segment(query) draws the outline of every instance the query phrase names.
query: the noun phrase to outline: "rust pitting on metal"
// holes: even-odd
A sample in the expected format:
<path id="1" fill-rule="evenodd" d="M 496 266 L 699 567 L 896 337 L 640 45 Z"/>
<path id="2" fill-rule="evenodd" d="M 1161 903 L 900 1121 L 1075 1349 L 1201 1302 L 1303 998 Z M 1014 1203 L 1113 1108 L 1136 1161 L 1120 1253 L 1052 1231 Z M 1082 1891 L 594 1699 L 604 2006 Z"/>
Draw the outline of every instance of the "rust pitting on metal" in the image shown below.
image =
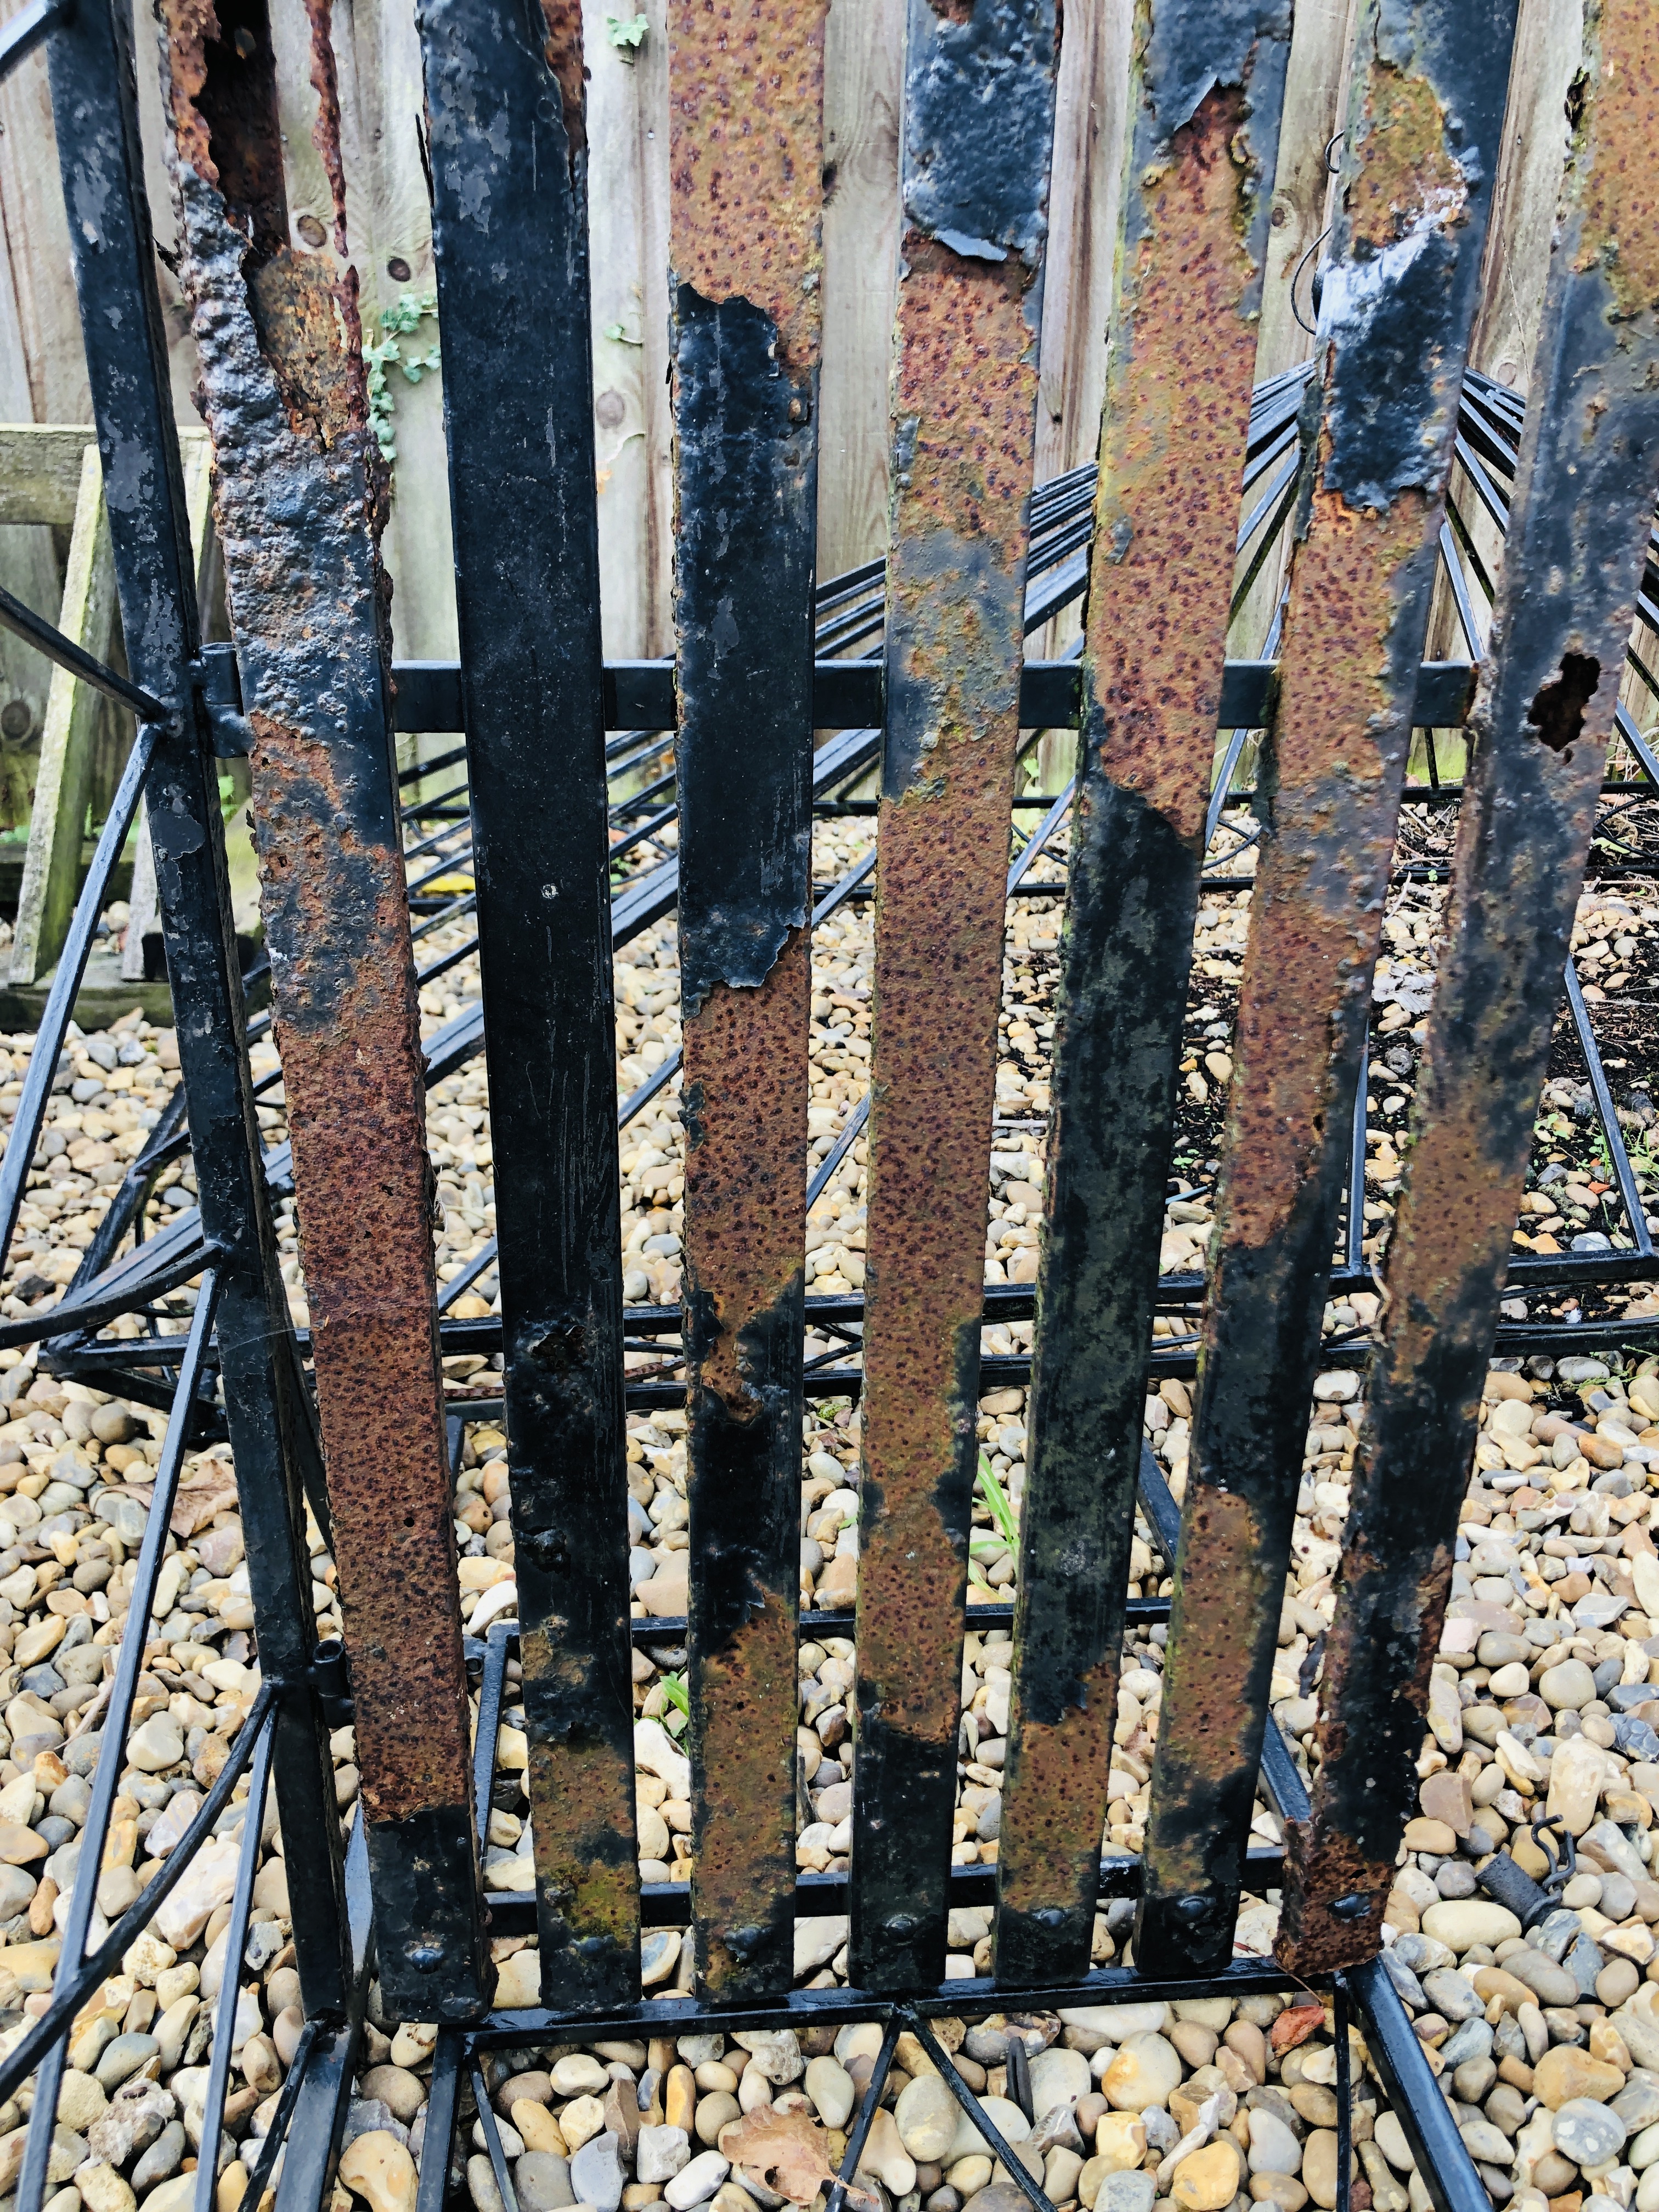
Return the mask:
<path id="1" fill-rule="evenodd" d="M 776 325 L 778 358 L 786 373 L 797 379 L 815 373 L 820 350 L 823 60 L 827 0 L 767 0 L 763 7 L 740 10 L 726 0 L 704 0 L 674 13 L 671 38 L 671 186 L 673 196 L 672 257 L 676 283 L 690 285 L 708 302 L 744 299 Z"/>
<path id="2" fill-rule="evenodd" d="M 166 12 L 173 169 L 205 414 L 214 439 L 216 512 L 252 737 L 254 818 L 292 1145 L 322 1431 L 354 1692 L 363 1801 L 377 1888 L 395 1890 L 416 1929 L 428 1923 L 450 1984 L 428 1995 L 448 2015 L 479 1960 L 467 1714 L 439 1367 L 422 1061 L 385 690 L 389 647 L 377 539 L 384 475 L 370 430 L 350 273 L 288 246 L 268 27 L 256 0 L 218 15 L 196 0 L 173 0 Z M 403 2002 L 421 1982 L 418 1942 L 405 1960 L 386 1948 L 381 1972 Z"/>
<path id="3" fill-rule="evenodd" d="M 1659 188 L 1650 155 L 1659 123 L 1659 25 L 1650 10 L 1592 0 L 1585 11 L 1586 48 L 1594 58 L 1595 81 L 1594 125 L 1581 97 L 1573 118 L 1576 234 L 1568 243 L 1577 271 L 1599 270 L 1609 288 L 1617 316 L 1633 317 L 1659 304 Z"/>
<path id="4" fill-rule="evenodd" d="M 1195 848 L 1202 835 L 1222 673 L 1213 628 L 1224 621 L 1238 508 L 1234 470 L 1245 446 L 1256 328 L 1238 309 L 1259 276 L 1243 228 L 1256 179 L 1240 155 L 1250 103 L 1243 86 L 1214 87 L 1170 141 L 1167 165 L 1155 184 L 1143 185 L 1144 230 L 1124 253 L 1133 257 L 1112 351 L 1086 631 L 1085 663 L 1091 675 L 1101 766 L 1115 787 L 1138 793 Z"/>

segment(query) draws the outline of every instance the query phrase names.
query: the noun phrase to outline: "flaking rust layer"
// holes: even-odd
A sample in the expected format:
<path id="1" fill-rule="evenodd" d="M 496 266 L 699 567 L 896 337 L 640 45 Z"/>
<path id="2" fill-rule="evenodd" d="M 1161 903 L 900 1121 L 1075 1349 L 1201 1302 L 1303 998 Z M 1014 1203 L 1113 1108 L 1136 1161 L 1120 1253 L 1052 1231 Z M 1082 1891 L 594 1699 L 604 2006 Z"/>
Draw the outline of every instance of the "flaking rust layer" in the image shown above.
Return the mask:
<path id="1" fill-rule="evenodd" d="M 346 263 L 337 105 L 327 5 L 312 0 L 313 81 L 322 101 L 316 140 L 337 195 L 333 252 L 301 253 L 289 242 L 270 32 L 261 0 L 238 0 L 218 15 L 205 0 L 174 0 L 162 11 L 172 160 L 204 410 L 214 442 L 216 512 L 249 721 L 262 901 L 295 1159 L 296 1192 L 373 1877 L 394 1943 L 382 1942 L 380 1972 L 389 2005 L 421 2017 L 465 2016 L 484 1999 L 465 1686 L 434 1304 L 431 1176 L 424 1144 L 423 1080 L 388 711 L 388 588 L 377 556 L 386 482 L 368 424 L 354 271 Z"/>

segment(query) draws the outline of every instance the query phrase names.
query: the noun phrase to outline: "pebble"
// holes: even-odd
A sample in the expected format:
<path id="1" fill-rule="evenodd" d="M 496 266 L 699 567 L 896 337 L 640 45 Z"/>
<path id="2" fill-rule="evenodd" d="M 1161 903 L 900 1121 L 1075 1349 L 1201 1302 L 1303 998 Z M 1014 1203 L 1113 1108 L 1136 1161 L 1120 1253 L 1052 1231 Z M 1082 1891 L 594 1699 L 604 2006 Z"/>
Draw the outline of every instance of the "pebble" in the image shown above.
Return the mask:
<path id="1" fill-rule="evenodd" d="M 1626 2129 L 1619 2117 L 1604 2105 L 1579 2097 L 1563 2105 L 1554 2112 L 1553 2127 L 1554 2144 L 1559 2152 L 1583 2169 L 1607 2165 L 1617 2157 L 1626 2141 Z"/>
<path id="2" fill-rule="evenodd" d="M 1304 2145 L 1300 2178 L 1315 2203 L 1331 2212 L 1336 2203 L 1338 2139 L 1334 2130 L 1319 2130 L 1310 2132 Z"/>
<path id="3" fill-rule="evenodd" d="M 1558 2044 L 1541 2057 L 1534 2070 L 1533 2088 L 1543 2105 L 1553 2112 L 1577 2100 L 1604 2103 L 1617 2096 L 1625 2087 L 1625 2075 L 1620 2067 L 1595 2059 L 1579 2046 Z"/>
<path id="4" fill-rule="evenodd" d="M 805 2088 L 826 2128 L 842 2129 L 848 2124 L 856 2100 L 856 2091 L 852 2078 L 835 2057 L 821 2056 L 810 2060 L 805 2067 Z"/>
<path id="5" fill-rule="evenodd" d="M 1101 2078 L 1101 2090 L 1115 2110 L 1140 2112 L 1150 2106 L 1164 2106 L 1182 2078 L 1181 2060 L 1173 2045 L 1161 2033 L 1133 2033 L 1125 2039 Z"/>
<path id="6" fill-rule="evenodd" d="M 1170 2193 L 1183 2212 L 1221 2212 L 1238 2192 L 1240 2176 L 1239 2155 L 1231 2136 L 1225 2136 L 1190 2154 L 1176 2166 L 1170 2182 Z"/>
<path id="7" fill-rule="evenodd" d="M 663 2197 L 675 2212 L 691 2212 L 691 2208 L 711 2199 L 730 2170 L 729 2162 L 716 2151 L 708 2149 L 694 2158 L 664 2185 Z"/>
<path id="8" fill-rule="evenodd" d="M 896 2124 L 905 2151 L 915 2160 L 933 2163 L 949 2156 L 957 2135 L 959 2109 L 949 2089 L 938 2075 L 924 2075 L 914 2078 L 899 2094 L 895 2109 Z M 1087 2063 L 1077 2053 L 1066 2053 L 1083 2065 L 1085 2087 L 1088 2080 Z M 843 2122 L 831 2120 L 820 2103 L 820 2112 L 829 2125 L 841 2125 Z M 807 2071 L 808 2094 L 811 2094 L 812 2069 Z M 1032 2069 L 1035 2089 L 1036 2069 Z M 1042 2100 L 1033 2100 L 1041 2107 Z"/>
<path id="9" fill-rule="evenodd" d="M 1030 2063 L 1030 2090 L 1034 2111 L 1042 2115 L 1060 2104 L 1074 2105 L 1091 2087 L 1091 2075 L 1086 2057 L 1058 2043 L 1038 2053 Z"/>
<path id="10" fill-rule="evenodd" d="M 163 1772 L 182 1760 L 184 1754 L 184 1736 L 176 1720 L 168 1713 L 152 1714 L 129 1738 L 127 1748 L 129 1761 L 146 1773 Z"/>
<path id="11" fill-rule="evenodd" d="M 370 2212 L 413 2212 L 417 2191 L 416 2168 L 406 2147 L 387 2130 L 373 2130 L 356 2137 L 342 2152 L 337 2170 L 340 2180 L 370 2207 Z"/>
<path id="12" fill-rule="evenodd" d="M 1105 2177 L 1094 2200 L 1094 2212 L 1152 2212 L 1157 2193 L 1155 2177 L 1143 2172 L 1117 2172 Z"/>
<path id="13" fill-rule="evenodd" d="M 1266 2109 L 1253 2109 L 1250 2113 L 1248 2162 L 1251 2173 L 1297 2174 L 1302 2164 L 1302 2146 L 1292 2129 L 1274 2113 Z"/>
<path id="14" fill-rule="evenodd" d="M 636 2148 L 636 2175 L 640 2182 L 665 2182 L 684 2168 L 690 2157 L 689 2137 L 683 2127 L 665 2125 L 648 2125 L 641 2127 Z"/>
<path id="15" fill-rule="evenodd" d="M 607 2131 L 594 2136 L 573 2153 L 568 2164 L 569 2182 L 578 2202 L 592 2206 L 595 2212 L 618 2212 L 625 2181 L 617 2136 Z"/>
<path id="16" fill-rule="evenodd" d="M 514 2166 L 514 2190 L 522 2212 L 561 2212 L 575 2203 L 569 2167 L 562 2155 L 531 2148 L 518 2159 Z"/>
<path id="17" fill-rule="evenodd" d="M 1483 1898 L 1438 1902 L 1429 1905 L 1421 1918 L 1425 1933 L 1460 1955 L 1476 1944 L 1492 1948 L 1510 1938 L 1520 1936 L 1522 1931 L 1517 1917 L 1505 1907 Z M 1315 2190 L 1316 2203 L 1324 2203 Z"/>

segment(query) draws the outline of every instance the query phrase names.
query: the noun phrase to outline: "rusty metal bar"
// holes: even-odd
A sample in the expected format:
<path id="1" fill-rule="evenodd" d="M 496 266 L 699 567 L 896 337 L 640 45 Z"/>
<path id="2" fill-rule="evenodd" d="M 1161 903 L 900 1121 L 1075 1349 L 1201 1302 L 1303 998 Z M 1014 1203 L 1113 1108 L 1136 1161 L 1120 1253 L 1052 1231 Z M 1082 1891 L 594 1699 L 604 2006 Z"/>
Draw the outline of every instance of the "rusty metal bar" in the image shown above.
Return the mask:
<path id="1" fill-rule="evenodd" d="M 1130 92 L 1134 124 L 1120 222 L 1118 276 L 1083 659 L 1083 723 L 1052 1078 L 1054 1121 L 1040 1273 L 1016 1639 L 1015 1687 L 1000 1843 L 996 1975 L 1012 1987 L 1089 1969 L 1164 1194 L 1225 647 L 1241 471 L 1249 435 L 1261 276 L 1289 39 L 1289 8 L 1263 1 L 1210 15 L 1161 9 L 1140 24 Z"/>
<path id="2" fill-rule="evenodd" d="M 289 1120 L 319 1402 L 354 1694 L 364 1817 L 380 1926 L 380 1973 L 389 2012 L 431 2019 L 473 2014 L 485 1996 L 462 1658 L 439 1372 L 422 1057 L 400 844 L 388 689 L 389 635 L 377 540 L 386 481 L 371 429 L 346 236 L 334 67 L 326 4 L 312 13 L 313 73 L 321 104 L 314 137 L 336 194 L 333 237 L 313 253 L 289 245 L 270 34 L 264 0 L 229 0 L 216 17 L 191 0 L 169 0 L 163 11 L 164 63 L 185 286 L 201 362 L 203 404 L 214 442 L 216 512 L 248 721 L 263 906 Z"/>
<path id="3" fill-rule="evenodd" d="M 1659 22 L 1642 0 L 1605 0 L 1588 13 L 1586 63 L 1576 90 L 1575 140 L 1558 227 L 1494 615 L 1492 651 L 1472 716 L 1474 740 L 1454 865 L 1450 937 L 1439 965 L 1408 1165 L 1389 1251 L 1382 1344 L 1371 1371 L 1366 1424 L 1357 1456 L 1337 1609 L 1326 1652 L 1320 1772 L 1309 1823 L 1291 1827 L 1280 1958 L 1303 1973 L 1373 1954 L 1406 1818 L 1451 1577 L 1453 1545 L 1577 908 L 1659 481 L 1659 225 L 1645 178 L 1659 117 Z"/>
<path id="4" fill-rule="evenodd" d="M 47 44 L 54 125 L 66 200 L 77 212 L 68 230 L 110 520 L 126 661 L 134 681 L 175 709 L 158 737 L 147 787 L 168 977 L 181 1018 L 176 1030 L 200 1205 L 200 1228 L 219 1253 L 216 1335 L 227 1421 L 234 1449 L 264 1679 L 286 1685 L 276 1708 L 276 1780 L 293 1898 L 296 1960 L 308 2014 L 344 2012 L 353 1979 L 333 1774 L 319 1700 L 306 1680 L 313 1620 L 300 1478 L 307 1420 L 264 1179 L 246 1053 L 246 1027 L 202 669 L 195 580 L 138 125 L 131 11 L 113 0 L 82 0 Z"/>
<path id="5" fill-rule="evenodd" d="M 1324 280 L 1317 456 L 1304 491 L 1281 651 L 1279 696 L 1259 784 L 1266 819 L 1237 1019 L 1226 1155 L 1217 1196 L 1213 1269 L 1206 1316 L 1136 1942 L 1143 1972 L 1210 1972 L 1230 1957 L 1265 1723 L 1268 1687 L 1350 1127 L 1456 424 L 1458 392 L 1491 202 L 1516 0 L 1415 0 L 1399 9 L 1368 0 L 1357 34 L 1336 257 Z"/>
<path id="6" fill-rule="evenodd" d="M 734 20 L 720 9 L 684 6 L 671 17 L 671 242 L 676 477 L 680 951 L 686 1148 L 684 1210 L 694 1926 L 698 1990 L 717 2002 L 743 2002 L 789 1988 L 793 1978 L 799 1515 L 811 935 L 811 818 L 824 0 L 761 0 Z"/>
<path id="7" fill-rule="evenodd" d="M 507 1427 L 527 1728 L 544 2002 L 569 2009 L 628 2000 L 638 1990 L 638 1951 L 622 1376 L 622 1281 L 602 665 L 591 392 L 584 82 L 579 8 L 483 9 L 466 0 L 423 0 L 419 10 L 432 163 L 434 241 L 440 306 L 492 1138 L 503 1204 L 498 1232 Z"/>
<path id="8" fill-rule="evenodd" d="M 974 1468 L 985 1216 L 1020 668 L 1036 381 L 1038 276 L 1044 241 L 1059 22 L 1051 0 L 981 0 L 945 11 L 911 0 L 905 89 L 903 232 L 894 389 L 893 522 L 887 581 L 886 701 L 876 908 L 851 1936 L 853 1979 L 869 1989 L 915 1988 L 943 1972 L 967 1554 Z"/>

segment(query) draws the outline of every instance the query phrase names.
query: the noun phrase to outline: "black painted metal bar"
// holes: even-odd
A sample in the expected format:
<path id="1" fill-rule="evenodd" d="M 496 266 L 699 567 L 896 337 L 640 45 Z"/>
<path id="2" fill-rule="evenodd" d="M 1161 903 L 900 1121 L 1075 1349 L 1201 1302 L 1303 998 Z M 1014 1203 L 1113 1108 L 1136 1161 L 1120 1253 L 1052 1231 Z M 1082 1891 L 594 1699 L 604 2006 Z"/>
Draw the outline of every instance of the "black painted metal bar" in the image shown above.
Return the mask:
<path id="1" fill-rule="evenodd" d="M 1575 961 L 1570 956 L 1565 969 L 1567 1007 L 1584 1058 L 1596 1111 L 1618 1188 L 1621 1206 L 1638 1250 L 1646 1258 L 1654 1250 L 1644 1206 L 1630 1158 Z"/>
<path id="2" fill-rule="evenodd" d="M 305 1676 L 312 1617 L 297 1451 L 301 1423 L 289 1309 L 267 1200 L 246 1060 L 246 1023 L 215 762 L 203 702 L 191 700 L 187 677 L 199 644 L 194 576 L 138 126 L 131 12 L 107 0 L 79 0 L 72 20 L 49 40 L 48 60 L 57 142 L 67 200 L 78 212 L 68 228 L 105 483 L 125 653 L 135 682 L 179 710 L 179 720 L 159 735 L 146 790 L 168 973 L 175 1006 L 189 1012 L 176 1026 L 205 1236 L 223 1252 L 217 1345 L 244 1521 L 260 1651 L 267 1680 L 288 1683 L 277 1722 L 276 1784 L 295 1902 L 294 1941 L 307 2011 L 343 2009 L 349 1974 L 337 1814 L 325 1729 Z"/>
<path id="3" fill-rule="evenodd" d="M 506 2212 L 519 2212 L 519 2203 L 506 2159 L 497 2122 L 481 2063 L 475 2061 L 471 2070 L 475 2104 L 495 2186 Z"/>
<path id="4" fill-rule="evenodd" d="M 168 709 L 147 692 L 120 677 L 3 588 L 0 586 L 0 623 L 49 659 L 109 699 L 131 708 L 144 723 L 166 723 L 170 718 Z"/>
<path id="5" fill-rule="evenodd" d="M 480 10 L 459 0 L 422 0 L 419 20 L 425 68 L 470 785 L 477 853 L 483 1022 L 497 1179 L 514 1194 L 498 1227 L 507 1422 L 520 1607 L 544 1996 L 569 2007 L 615 2002 L 637 1987 L 632 1723 L 624 1624 L 628 1611 L 622 1381 L 622 1286 L 602 671 L 591 393 L 585 97 L 579 10 L 570 5 Z"/>
<path id="6" fill-rule="evenodd" d="M 430 2077 L 418 2179 L 416 2212 L 442 2212 L 447 2193 L 447 2177 L 460 2099 L 466 2038 L 460 2031 L 450 2030 L 440 2033 Z"/>
<path id="7" fill-rule="evenodd" d="M 925 2016 L 913 2010 L 905 2014 L 910 2027 L 961 2110 L 988 2146 L 994 2159 L 1000 2162 L 1012 2185 L 1036 2212 L 1055 2212 L 1049 2199 L 987 2112 L 979 2100 L 954 2064 Z"/>
<path id="8" fill-rule="evenodd" d="M 1420 0 L 1385 15 L 1369 0 L 1357 31 L 1336 253 L 1324 276 L 1316 457 L 1295 550 L 1264 784 L 1270 798 L 1241 986 L 1228 1124 L 1162 1706 L 1146 1834 L 1147 1880 L 1137 1917 L 1136 1958 L 1149 1971 L 1207 1971 L 1230 1956 L 1267 1711 L 1267 1696 L 1338 1213 L 1346 1181 L 1352 1109 L 1435 577 L 1463 360 L 1476 299 L 1513 43 L 1516 0 Z"/>
<path id="9" fill-rule="evenodd" d="M 839 2171 L 826 2198 L 824 2212 L 842 2212 L 848 2190 L 855 2179 L 870 2131 L 884 2093 L 902 2024 L 902 2017 L 896 2011 L 890 2016 L 884 2029 L 883 2039 L 851 2132 Z"/>
<path id="10" fill-rule="evenodd" d="M 1149 1343 L 1190 954 L 1208 814 L 1241 468 L 1245 449 L 1268 208 L 1260 179 L 1273 171 L 1289 39 L 1283 12 L 1267 7 L 1215 18 L 1177 13 L 1142 30 L 1131 85 L 1134 137 L 1120 223 L 1119 283 L 1083 661 L 1085 708 L 1053 1065 L 1055 1136 L 1047 1176 L 1016 1630 L 1015 1686 L 999 1860 L 998 1980 L 1015 1988 L 1088 1967 L 1113 1727 Z M 1206 394 L 1187 422 L 1187 395 Z"/>
<path id="11" fill-rule="evenodd" d="M 1364 2021 L 1367 2050 L 1392 2108 L 1401 2122 L 1418 2168 L 1437 2212 L 1490 2212 L 1491 2201 L 1400 1997 L 1380 1960 L 1375 1960 L 1348 1972 L 1346 1984 Z"/>
<path id="12" fill-rule="evenodd" d="M 1474 711 L 1473 753 L 1453 862 L 1449 939 L 1439 961 L 1407 1170 L 1389 1247 L 1386 1305 L 1355 1465 L 1336 1610 L 1325 1659 L 1319 1778 L 1310 1822 L 1294 1830 L 1279 1948 L 1297 1971 L 1346 1966 L 1374 1954 L 1415 1778 L 1431 1673 L 1449 1593 L 1455 1535 L 1580 893 L 1659 483 L 1659 224 L 1621 182 L 1651 125 L 1656 93 L 1651 15 L 1638 0 L 1607 0 L 1592 19 L 1494 616 L 1493 646 Z"/>

